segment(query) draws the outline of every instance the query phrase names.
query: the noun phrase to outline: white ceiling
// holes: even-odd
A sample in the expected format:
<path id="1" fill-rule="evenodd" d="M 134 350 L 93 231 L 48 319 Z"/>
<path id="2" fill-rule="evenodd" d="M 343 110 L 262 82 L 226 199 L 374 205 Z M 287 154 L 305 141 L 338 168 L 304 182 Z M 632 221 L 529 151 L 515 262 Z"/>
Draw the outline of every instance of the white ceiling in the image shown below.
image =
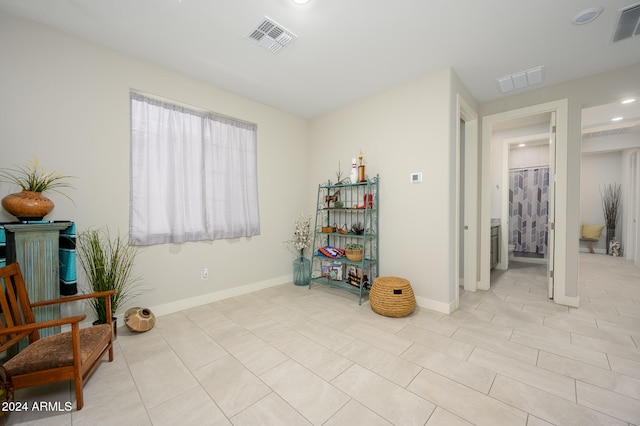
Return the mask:
<path id="1" fill-rule="evenodd" d="M 452 67 L 480 103 L 504 96 L 498 89 L 496 78 L 543 65 L 545 86 L 640 62 L 640 36 L 610 44 L 618 11 L 638 0 L 538 0 L 534 1 L 488 0 L 312 0 L 306 5 L 296 5 L 290 0 L 0 0 L 0 12 L 18 15 L 186 74 L 236 93 L 304 117 L 314 117 L 431 71 Z M 266 15 L 299 37 L 277 55 L 248 40 L 247 35 Z M 580 10 L 604 5 L 604 13 L 593 22 L 579 27 L 570 21 Z"/>

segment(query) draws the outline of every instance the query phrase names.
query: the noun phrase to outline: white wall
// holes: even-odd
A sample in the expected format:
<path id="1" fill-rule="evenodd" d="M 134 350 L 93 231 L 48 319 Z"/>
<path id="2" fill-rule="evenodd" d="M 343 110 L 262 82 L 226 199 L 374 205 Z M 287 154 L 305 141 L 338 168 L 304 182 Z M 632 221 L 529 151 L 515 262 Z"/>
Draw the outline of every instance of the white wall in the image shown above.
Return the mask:
<path id="1" fill-rule="evenodd" d="M 80 231 L 90 227 L 108 226 L 112 231 L 128 232 L 129 182 L 129 90 L 134 89 L 258 124 L 258 164 L 260 199 L 261 235 L 248 239 L 151 246 L 140 251 L 135 272 L 142 275 L 152 290 L 130 304 L 158 307 L 160 313 L 176 308 L 165 305 L 186 298 L 186 304 L 204 303 L 220 294 L 234 294 L 247 285 L 253 288 L 289 281 L 294 256 L 282 242 L 292 237 L 294 219 L 309 206 L 308 139 L 308 121 L 157 66 L 75 38 L 41 25 L 7 16 L 0 16 L 0 92 L 2 96 L 0 103 L 0 168 L 27 163 L 34 154 L 48 170 L 57 170 L 77 177 L 75 191 L 68 191 L 76 205 L 52 193 L 56 208 L 46 219 L 69 219 L 76 222 Z M 200 269 L 208 267 L 211 274 L 209 281 L 200 282 Z M 0 194 L 15 192 L 18 188 L 2 183 Z M 1 210 L 0 221 L 16 220 Z"/>
<path id="2" fill-rule="evenodd" d="M 606 225 L 602 207 L 601 191 L 605 185 L 622 183 L 622 154 L 619 150 L 614 152 L 609 152 L 590 154 L 586 154 L 582 156 L 581 170 L 581 175 L 580 224 Z M 602 232 L 600 240 L 597 243 L 593 242 L 594 251 L 601 253 L 606 253 L 606 229 Z M 618 227 L 616 229 L 616 236 L 620 239 L 624 232 L 623 227 L 624 220 L 622 217 L 623 210 L 621 208 Z M 581 241 L 581 251 L 588 251 L 587 244 Z"/>
<path id="3" fill-rule="evenodd" d="M 509 154 L 509 169 L 519 169 L 530 168 L 545 167 L 549 166 L 549 143 L 534 146 L 516 147 L 511 146 Z"/>
<path id="4" fill-rule="evenodd" d="M 362 148 L 369 176 L 380 174 L 380 274 L 404 277 L 411 282 L 419 304 L 443 312 L 452 311 L 455 303 L 454 267 L 455 259 L 455 133 L 457 126 L 453 92 L 464 91 L 450 69 L 444 69 L 424 76 L 312 120 L 311 127 L 310 171 L 311 179 L 310 191 L 316 192 L 318 183 L 333 179 L 339 160 L 344 167 Z M 411 172 L 423 172 L 423 184 L 410 184 Z M 476 105 L 471 98 L 469 105 Z"/>
<path id="5" fill-rule="evenodd" d="M 544 124 L 532 125 L 494 132 L 492 136 L 491 145 L 491 168 L 490 172 L 491 180 L 491 218 L 500 218 L 502 214 L 503 174 L 505 173 L 504 156 L 504 150 L 511 140 L 528 139 L 534 135 L 538 135 L 546 132 L 548 135 L 549 124 L 545 123 Z M 511 157 L 509 167 L 526 167 L 525 164 L 531 164 L 546 161 L 545 165 L 549 164 L 548 159 L 549 149 L 547 144 L 546 148 L 534 147 L 530 147 L 518 148 L 518 153 Z M 516 161 L 513 165 L 511 160 Z M 546 151 L 542 153 L 539 151 Z"/>

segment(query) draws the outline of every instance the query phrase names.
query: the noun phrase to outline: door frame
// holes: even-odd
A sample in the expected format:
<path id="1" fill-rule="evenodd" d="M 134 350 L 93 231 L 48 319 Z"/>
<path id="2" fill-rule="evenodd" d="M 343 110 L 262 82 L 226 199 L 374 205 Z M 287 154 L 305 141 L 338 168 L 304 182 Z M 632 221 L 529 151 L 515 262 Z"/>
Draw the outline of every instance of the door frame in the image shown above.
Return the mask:
<path id="1" fill-rule="evenodd" d="M 501 183 L 502 205 L 501 204 L 500 252 L 502 255 L 496 268 L 504 270 L 508 269 L 509 257 L 509 221 L 510 219 L 508 199 L 509 195 L 509 177 L 510 167 L 509 152 L 510 146 L 522 143 L 527 143 L 536 142 L 549 139 L 549 132 L 545 133 L 538 133 L 524 136 L 509 138 L 504 138 L 502 146 L 502 176 Z"/>
<path id="2" fill-rule="evenodd" d="M 556 131 L 557 127 L 557 122 L 556 111 L 551 113 L 549 133 L 549 143 L 550 147 L 549 154 L 549 168 L 550 172 L 549 181 L 548 227 L 548 253 L 547 268 L 548 290 L 548 297 L 553 300 L 555 296 L 555 281 L 554 277 L 555 271 L 555 250 L 556 252 L 555 239 L 556 231 L 555 205 L 557 198 L 557 189 L 556 185 L 557 177 L 556 149 L 557 143 Z"/>
<path id="3" fill-rule="evenodd" d="M 637 267 L 640 267 L 640 223 L 639 225 L 640 211 L 640 149 L 632 149 L 627 158 L 629 171 L 628 178 L 628 192 L 627 190 L 628 200 L 626 210 L 624 213 L 626 220 L 625 228 L 627 245 L 626 252 L 626 258 L 632 260 Z"/>
<path id="4" fill-rule="evenodd" d="M 479 226 L 478 197 L 480 190 L 478 160 L 479 151 L 478 130 L 478 115 L 465 101 L 459 93 L 457 97 L 456 138 L 456 181 L 455 196 L 456 204 L 455 249 L 454 271 L 455 295 L 455 309 L 459 306 L 460 266 L 463 262 L 464 291 L 476 291 L 479 275 L 478 264 L 479 252 Z M 464 183 L 461 178 L 462 173 L 460 165 L 461 159 L 461 143 L 464 143 Z M 461 212 L 460 197 L 462 185 L 464 185 L 464 210 Z M 460 122 L 464 120 L 464 140 L 461 141 Z M 463 232 L 463 255 L 460 254 L 460 232 Z"/>
<path id="5" fill-rule="evenodd" d="M 558 100 L 486 116 L 482 118 L 481 178 L 482 182 L 480 216 L 480 246 L 482 247 L 480 259 L 480 279 L 477 287 L 482 290 L 490 290 L 490 258 L 491 190 L 490 172 L 491 168 L 491 143 L 494 124 L 501 122 L 536 114 L 556 112 L 556 173 L 555 177 L 556 187 L 555 213 L 556 217 L 554 243 L 556 248 L 567 247 L 567 238 L 569 225 L 567 221 L 567 213 L 568 199 L 567 195 L 568 179 L 568 119 L 569 113 L 568 98 Z M 555 279 L 554 302 L 577 307 L 579 303 L 579 296 L 566 297 L 567 255 L 564 250 L 558 249 L 554 251 Z"/>

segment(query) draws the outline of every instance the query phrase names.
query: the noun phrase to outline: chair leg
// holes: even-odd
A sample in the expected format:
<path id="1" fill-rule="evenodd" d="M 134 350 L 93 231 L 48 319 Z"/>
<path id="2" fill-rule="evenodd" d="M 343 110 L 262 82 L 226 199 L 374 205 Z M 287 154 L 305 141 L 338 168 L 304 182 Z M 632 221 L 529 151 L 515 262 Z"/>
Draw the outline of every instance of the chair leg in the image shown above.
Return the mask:
<path id="1" fill-rule="evenodd" d="M 589 240 L 588 243 L 590 249 L 590 253 L 594 254 L 592 253 L 594 253 L 593 244 L 592 246 L 592 241 Z"/>
<path id="2" fill-rule="evenodd" d="M 76 402 L 77 407 L 77 411 L 80 411 L 83 407 L 83 384 L 81 380 L 77 379 L 73 381 L 76 383 L 75 384 Z"/>

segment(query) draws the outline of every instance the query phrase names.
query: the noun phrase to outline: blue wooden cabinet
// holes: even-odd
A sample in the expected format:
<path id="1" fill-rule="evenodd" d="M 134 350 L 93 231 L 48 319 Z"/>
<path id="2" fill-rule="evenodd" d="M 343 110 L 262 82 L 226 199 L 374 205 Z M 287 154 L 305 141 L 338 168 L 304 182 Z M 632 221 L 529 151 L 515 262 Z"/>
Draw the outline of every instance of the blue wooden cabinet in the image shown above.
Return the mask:
<path id="1" fill-rule="evenodd" d="M 27 290 L 31 302 L 60 298 L 59 247 L 59 241 L 60 231 L 69 227 L 71 222 L 55 222 L 53 223 L 20 223 L 3 225 L 6 231 L 7 247 L 7 263 L 18 262 L 25 280 Z M 41 321 L 60 318 L 60 309 L 58 304 L 54 306 L 40 307 L 34 310 L 36 321 Z M 60 332 L 60 327 L 54 327 L 40 330 L 40 337 L 52 335 Z"/>

